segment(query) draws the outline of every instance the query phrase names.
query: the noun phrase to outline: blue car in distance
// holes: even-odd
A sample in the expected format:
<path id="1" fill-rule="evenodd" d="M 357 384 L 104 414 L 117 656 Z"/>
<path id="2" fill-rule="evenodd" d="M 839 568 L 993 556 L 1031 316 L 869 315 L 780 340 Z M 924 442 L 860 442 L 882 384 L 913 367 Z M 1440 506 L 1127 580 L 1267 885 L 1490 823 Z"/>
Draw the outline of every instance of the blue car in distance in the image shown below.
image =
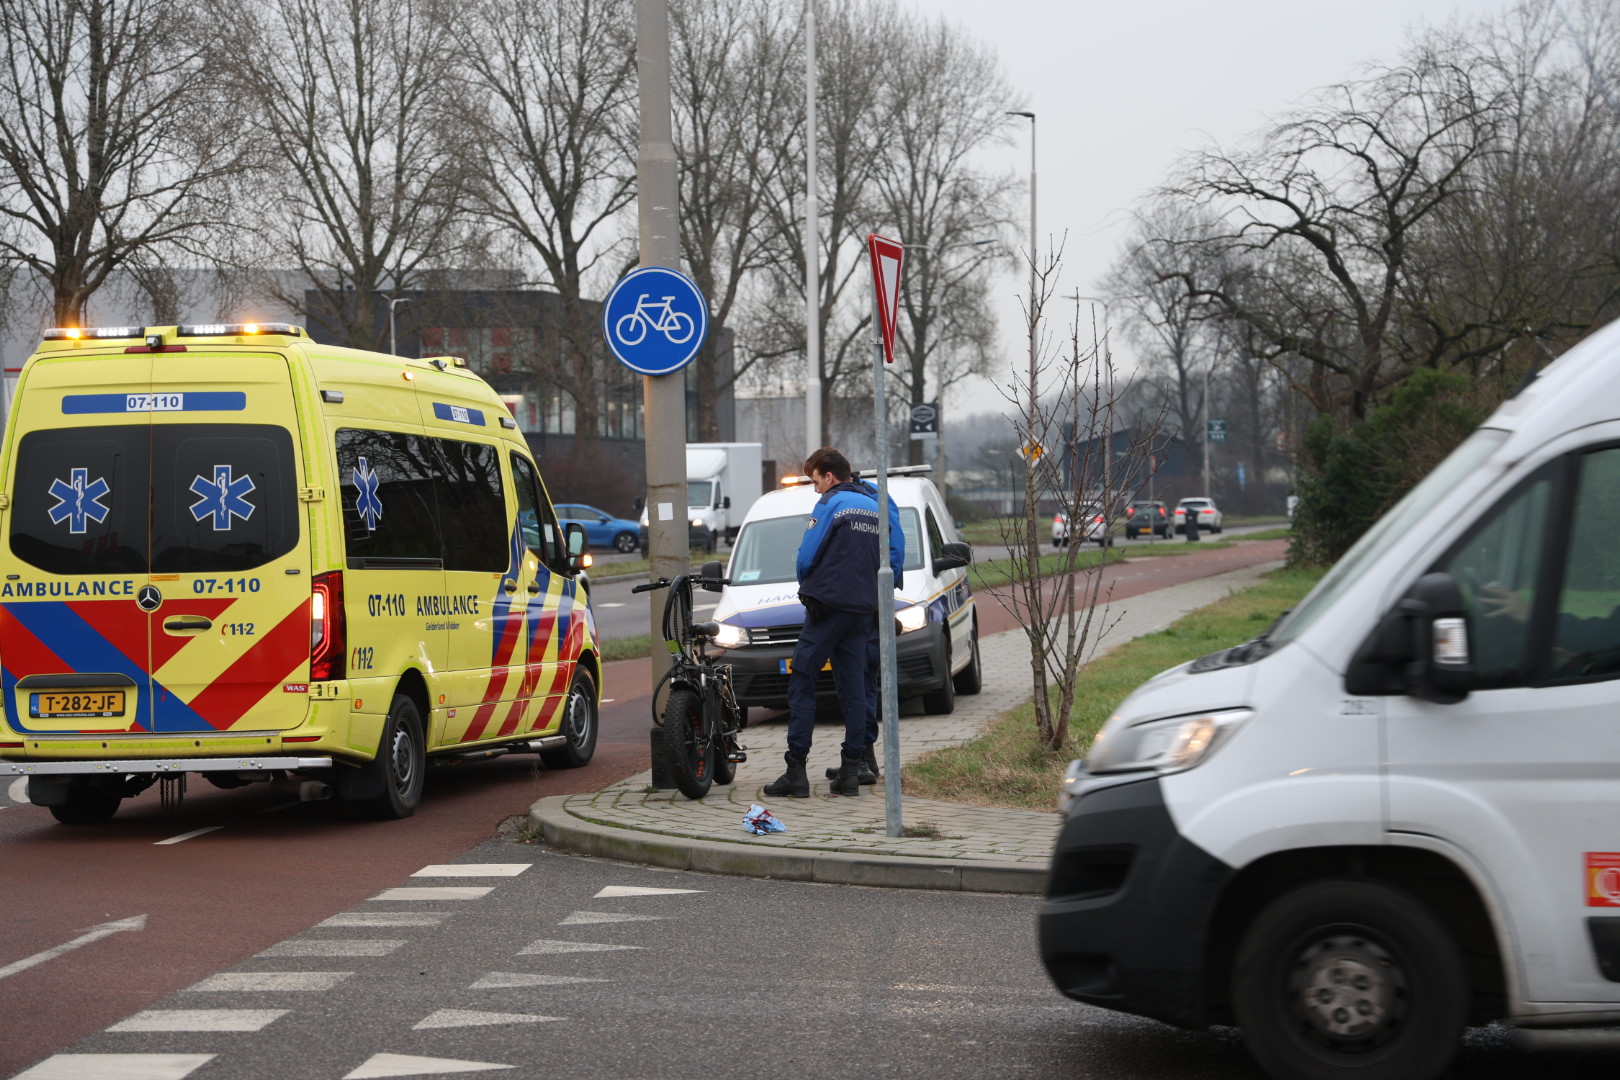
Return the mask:
<path id="1" fill-rule="evenodd" d="M 638 545 L 638 523 L 632 520 L 616 517 L 594 507 L 583 504 L 556 504 L 555 511 L 564 528 L 570 522 L 579 522 L 585 530 L 589 544 L 593 547 L 610 547 L 619 552 L 627 553 L 635 551 Z"/>

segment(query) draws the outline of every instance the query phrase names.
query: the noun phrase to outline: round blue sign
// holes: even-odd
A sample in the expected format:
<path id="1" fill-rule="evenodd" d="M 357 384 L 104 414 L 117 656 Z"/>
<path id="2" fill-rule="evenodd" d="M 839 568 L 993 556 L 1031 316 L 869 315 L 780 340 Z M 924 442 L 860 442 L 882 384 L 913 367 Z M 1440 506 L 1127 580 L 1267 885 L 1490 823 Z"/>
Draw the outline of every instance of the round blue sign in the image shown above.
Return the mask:
<path id="1" fill-rule="evenodd" d="M 707 302 L 693 281 L 677 271 L 661 267 L 643 267 L 625 276 L 613 288 L 603 305 L 603 332 L 608 346 L 618 360 L 632 370 L 645 375 L 668 375 L 679 371 L 689 363 L 704 342 L 708 327 Z"/>

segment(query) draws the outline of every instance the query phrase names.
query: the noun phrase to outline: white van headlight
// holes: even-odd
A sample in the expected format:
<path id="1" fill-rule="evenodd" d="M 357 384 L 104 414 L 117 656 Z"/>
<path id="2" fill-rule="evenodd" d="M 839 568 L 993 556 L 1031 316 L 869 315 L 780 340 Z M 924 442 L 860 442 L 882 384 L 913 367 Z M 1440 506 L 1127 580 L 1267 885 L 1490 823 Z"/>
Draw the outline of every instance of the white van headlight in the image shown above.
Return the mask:
<path id="1" fill-rule="evenodd" d="M 742 627 L 720 621 L 718 631 L 713 639 L 716 645 L 723 647 L 735 647 L 748 643 L 748 632 Z"/>
<path id="2" fill-rule="evenodd" d="M 694 517 L 689 520 L 692 527 L 704 527 L 706 523 L 702 517 Z"/>
<path id="3" fill-rule="evenodd" d="M 1094 742 L 1085 762 L 1088 771 L 1098 773 L 1153 769 L 1161 773 L 1172 773 L 1191 768 L 1198 764 L 1254 713 L 1249 709 L 1232 709 L 1154 721 L 1128 723 L 1116 716 L 1107 723 Z"/>
<path id="4" fill-rule="evenodd" d="M 928 624 L 928 606 L 921 603 L 897 610 L 895 618 L 901 633 L 923 629 Z"/>

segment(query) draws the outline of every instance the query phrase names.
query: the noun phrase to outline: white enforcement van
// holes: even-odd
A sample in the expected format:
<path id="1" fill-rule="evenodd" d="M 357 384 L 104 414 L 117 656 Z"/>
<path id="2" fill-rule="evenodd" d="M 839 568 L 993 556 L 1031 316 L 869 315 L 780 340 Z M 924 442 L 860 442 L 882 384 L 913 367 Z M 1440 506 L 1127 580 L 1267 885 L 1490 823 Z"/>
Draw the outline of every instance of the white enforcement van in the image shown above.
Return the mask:
<path id="1" fill-rule="evenodd" d="M 222 788 L 292 777 L 305 798 L 334 796 L 384 818 L 410 815 L 422 794 L 424 765 L 519 751 L 538 752 L 550 766 L 581 767 L 594 753 L 600 692 L 599 650 L 582 569 L 585 534 L 576 522 L 560 530 L 526 443 L 496 393 L 458 358 L 404 358 L 316 344 L 290 323 L 53 329 L 22 371 L 0 461 L 0 775 L 28 776 L 29 799 L 68 824 L 106 820 L 124 799 L 162 779 L 197 772 Z"/>
<path id="2" fill-rule="evenodd" d="M 1061 798 L 1064 816 L 1039 925 L 1040 954 L 1058 989 L 1072 998 L 1189 1027 L 1234 1023 L 1272 1077 L 1427 1078 L 1443 1071 L 1465 1026 L 1505 1018 L 1528 1045 L 1576 1037 L 1533 1030 L 1620 1024 L 1620 322 L 1571 349 L 1519 392 L 1361 539 L 1299 605 L 1256 640 L 1162 673 L 1138 689 L 1106 724 L 1085 760 L 1072 763 Z"/>
<path id="3" fill-rule="evenodd" d="M 936 487 L 922 473 L 927 465 L 891 468 L 887 489 L 899 510 L 906 548 L 904 580 L 895 584 L 898 698 L 920 697 L 926 713 L 945 714 L 954 711 L 956 694 L 978 694 L 981 674 L 975 602 L 965 568 L 971 560 L 971 548 L 962 541 Z M 799 545 L 819 495 L 805 482 L 766 493 L 760 497 L 742 523 L 727 571 L 731 584 L 724 588 L 713 616 L 719 625 L 720 662 L 731 664 L 736 700 L 741 707 L 787 708 L 788 666 L 805 619 L 799 598 L 795 562 Z M 830 670 L 824 670 L 817 678 L 817 698 L 830 702 L 837 698 Z"/>

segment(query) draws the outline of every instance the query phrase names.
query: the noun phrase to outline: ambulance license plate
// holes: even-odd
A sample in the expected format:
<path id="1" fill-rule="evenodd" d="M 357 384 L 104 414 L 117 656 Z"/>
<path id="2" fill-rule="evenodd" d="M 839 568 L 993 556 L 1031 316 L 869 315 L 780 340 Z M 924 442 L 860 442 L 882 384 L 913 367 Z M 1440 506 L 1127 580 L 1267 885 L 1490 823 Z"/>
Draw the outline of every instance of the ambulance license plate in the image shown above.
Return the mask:
<path id="1" fill-rule="evenodd" d="M 30 695 L 30 718 L 61 718 L 122 716 L 125 712 L 125 690 L 91 690 L 87 691 L 34 693 Z"/>
<path id="2" fill-rule="evenodd" d="M 780 660 L 780 666 L 779 673 L 784 674 L 791 674 L 792 666 L 791 658 Z M 830 660 L 823 664 L 821 670 L 830 672 L 832 668 Z"/>

